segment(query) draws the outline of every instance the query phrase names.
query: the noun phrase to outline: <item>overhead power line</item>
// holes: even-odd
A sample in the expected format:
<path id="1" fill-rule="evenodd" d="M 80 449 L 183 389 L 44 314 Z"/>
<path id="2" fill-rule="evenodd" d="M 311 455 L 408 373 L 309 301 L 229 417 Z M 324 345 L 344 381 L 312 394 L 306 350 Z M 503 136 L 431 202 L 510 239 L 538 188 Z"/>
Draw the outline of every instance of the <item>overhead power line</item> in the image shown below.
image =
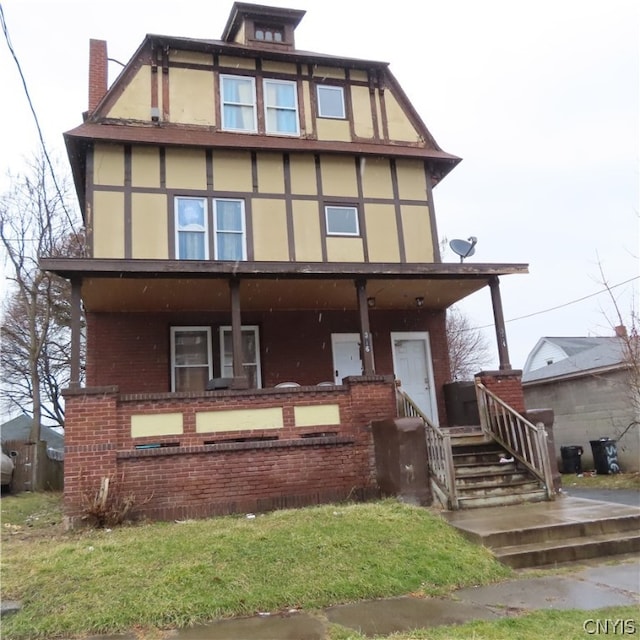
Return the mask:
<path id="1" fill-rule="evenodd" d="M 640 279 L 640 276 L 636 276 L 622 282 L 608 286 L 603 289 L 574 300 L 569 301 L 553 307 L 516 317 L 504 321 L 507 323 L 529 318 L 556 310 L 578 303 L 616 288 L 630 283 L 636 280 Z M 493 327 L 493 324 L 479 326 L 475 329 L 481 329 Z"/>
<path id="2" fill-rule="evenodd" d="M 12 45 L 1 2 L 0 4 L 0 21 L 5 39 L 10 52 L 15 62 L 35 124 L 45 158 L 51 174 L 52 180 L 59 198 L 62 207 L 77 242 L 80 243 L 80 239 L 72 218 L 67 208 L 60 188 L 58 184 L 55 172 L 45 143 L 44 138 L 37 114 L 34 107 L 22 69 L 16 53 Z"/>

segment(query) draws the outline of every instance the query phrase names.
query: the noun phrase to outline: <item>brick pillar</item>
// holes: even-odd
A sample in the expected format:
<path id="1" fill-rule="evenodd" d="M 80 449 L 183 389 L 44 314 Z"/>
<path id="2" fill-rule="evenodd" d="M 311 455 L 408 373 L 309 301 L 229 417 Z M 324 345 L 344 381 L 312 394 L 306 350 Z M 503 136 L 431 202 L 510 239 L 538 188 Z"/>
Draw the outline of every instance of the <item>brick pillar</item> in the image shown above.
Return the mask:
<path id="1" fill-rule="evenodd" d="M 475 379 L 480 381 L 486 388 L 511 407 L 521 415 L 525 410 L 524 394 L 522 384 L 522 370 L 510 370 L 508 371 L 483 371 L 476 374 Z"/>
<path id="2" fill-rule="evenodd" d="M 107 41 L 92 39 L 90 41 L 89 68 L 89 81 L 88 112 L 92 113 L 106 93 L 108 88 L 108 66 Z"/>
<path id="3" fill-rule="evenodd" d="M 64 512 L 70 526 L 82 515 L 83 503 L 87 496 L 99 490 L 101 477 L 115 477 L 116 467 L 115 453 L 118 446 L 117 400 L 118 387 L 103 387 L 101 388 L 67 389 L 63 393 L 65 400 L 65 450 L 64 473 Z"/>

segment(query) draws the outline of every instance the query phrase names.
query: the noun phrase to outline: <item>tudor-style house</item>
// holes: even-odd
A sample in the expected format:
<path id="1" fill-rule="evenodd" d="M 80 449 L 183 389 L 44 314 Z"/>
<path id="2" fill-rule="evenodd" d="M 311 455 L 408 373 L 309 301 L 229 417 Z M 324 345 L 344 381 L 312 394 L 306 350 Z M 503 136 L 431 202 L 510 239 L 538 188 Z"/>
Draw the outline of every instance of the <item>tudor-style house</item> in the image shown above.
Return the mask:
<path id="1" fill-rule="evenodd" d="M 504 330 L 498 276 L 528 271 L 524 264 L 443 263 L 440 257 L 432 189 L 460 160 L 439 147 L 386 64 L 297 50 L 294 32 L 305 12 L 235 2 L 220 41 L 148 35 L 111 86 L 107 83 L 107 43 L 90 41 L 89 105 L 82 124 L 64 134 L 86 229 L 87 251 L 84 258 L 43 258 L 40 266 L 70 279 L 73 293 L 72 384 L 66 392 L 65 510 L 72 519 L 81 513 L 82 498 L 108 476 L 139 499 L 143 514 L 167 518 L 256 510 L 377 494 L 370 422 L 396 416 L 398 388 L 436 425 L 448 426 L 442 385 L 450 380 L 444 317 L 448 307 L 485 286 L 495 315 L 503 390 L 512 378 Z M 80 305 L 86 314 L 86 382 L 80 383 Z"/>

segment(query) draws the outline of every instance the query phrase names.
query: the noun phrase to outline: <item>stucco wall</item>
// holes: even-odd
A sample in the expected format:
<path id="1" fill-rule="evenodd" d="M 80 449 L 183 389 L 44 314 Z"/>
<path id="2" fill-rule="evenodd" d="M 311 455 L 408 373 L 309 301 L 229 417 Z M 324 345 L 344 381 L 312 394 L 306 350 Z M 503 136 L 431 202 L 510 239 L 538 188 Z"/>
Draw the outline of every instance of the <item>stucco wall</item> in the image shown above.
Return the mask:
<path id="1" fill-rule="evenodd" d="M 528 410 L 536 408 L 552 408 L 555 414 L 554 429 L 556 453 L 560 460 L 561 446 L 576 445 L 582 446 L 584 450 L 582 461 L 583 470 L 589 470 L 594 468 L 590 441 L 605 437 L 617 440 L 627 426 L 634 418 L 626 384 L 624 370 L 599 375 L 585 376 L 565 381 L 524 386 L 525 405 Z M 623 472 L 638 471 L 640 452 L 640 428 L 636 425 L 628 430 L 617 444 L 619 462 Z"/>

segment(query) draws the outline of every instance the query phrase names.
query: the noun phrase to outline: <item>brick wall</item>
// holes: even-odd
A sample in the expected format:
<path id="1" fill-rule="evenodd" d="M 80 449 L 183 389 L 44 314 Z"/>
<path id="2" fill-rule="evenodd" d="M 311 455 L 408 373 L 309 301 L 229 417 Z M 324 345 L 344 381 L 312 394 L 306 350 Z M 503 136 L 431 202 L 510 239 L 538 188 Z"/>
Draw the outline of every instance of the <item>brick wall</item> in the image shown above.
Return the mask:
<path id="1" fill-rule="evenodd" d="M 114 387 L 65 391 L 67 414 L 65 458 L 65 513 L 73 523 L 82 515 L 83 500 L 98 489 L 101 477 L 110 477 L 124 494 L 134 492 L 139 504 L 137 515 L 157 519 L 170 519 L 264 510 L 354 498 L 378 496 L 370 422 L 395 415 L 394 381 L 388 376 L 352 377 L 346 385 L 329 389 L 312 387 L 277 390 L 218 391 L 201 394 L 119 394 Z M 226 432 L 211 434 L 195 433 L 195 412 L 237 408 L 275 407 L 283 407 L 284 425 L 283 429 Z M 177 412 L 184 414 L 183 434 L 160 437 L 131 438 L 131 415 Z M 340 408 L 341 425 L 294 427 L 294 407 L 337 403 Z M 238 442 L 239 438 L 258 438 L 277 436 L 277 440 Z M 136 445 L 153 444 L 175 445 L 150 449 L 136 449 Z"/>
<path id="2" fill-rule="evenodd" d="M 524 413 L 525 409 L 524 394 L 522 384 L 522 371 L 518 370 L 512 370 L 508 371 L 484 371 L 476 374 L 476 380 L 479 380 L 487 389 L 493 393 L 519 413 Z"/>
<path id="3" fill-rule="evenodd" d="M 168 392 L 170 388 L 170 326 L 210 326 L 212 330 L 214 377 L 220 376 L 218 327 L 229 324 L 228 313 L 157 314 L 137 313 L 120 314 L 88 313 L 87 318 L 87 386 L 117 385 L 122 393 L 141 393 Z M 291 311 L 276 313 L 242 313 L 243 325 L 257 325 L 260 329 L 262 374 L 263 386 L 272 387 L 282 381 L 295 381 L 302 385 L 316 385 L 319 381 L 333 381 L 333 366 L 331 344 L 331 333 L 359 333 L 359 322 L 357 312 L 314 312 Z M 393 375 L 393 366 L 390 333 L 394 331 L 429 331 L 440 424 L 447 423 L 442 385 L 450 379 L 445 324 L 445 312 L 432 312 L 424 309 L 399 312 L 373 310 L 370 315 L 376 374 Z"/>

